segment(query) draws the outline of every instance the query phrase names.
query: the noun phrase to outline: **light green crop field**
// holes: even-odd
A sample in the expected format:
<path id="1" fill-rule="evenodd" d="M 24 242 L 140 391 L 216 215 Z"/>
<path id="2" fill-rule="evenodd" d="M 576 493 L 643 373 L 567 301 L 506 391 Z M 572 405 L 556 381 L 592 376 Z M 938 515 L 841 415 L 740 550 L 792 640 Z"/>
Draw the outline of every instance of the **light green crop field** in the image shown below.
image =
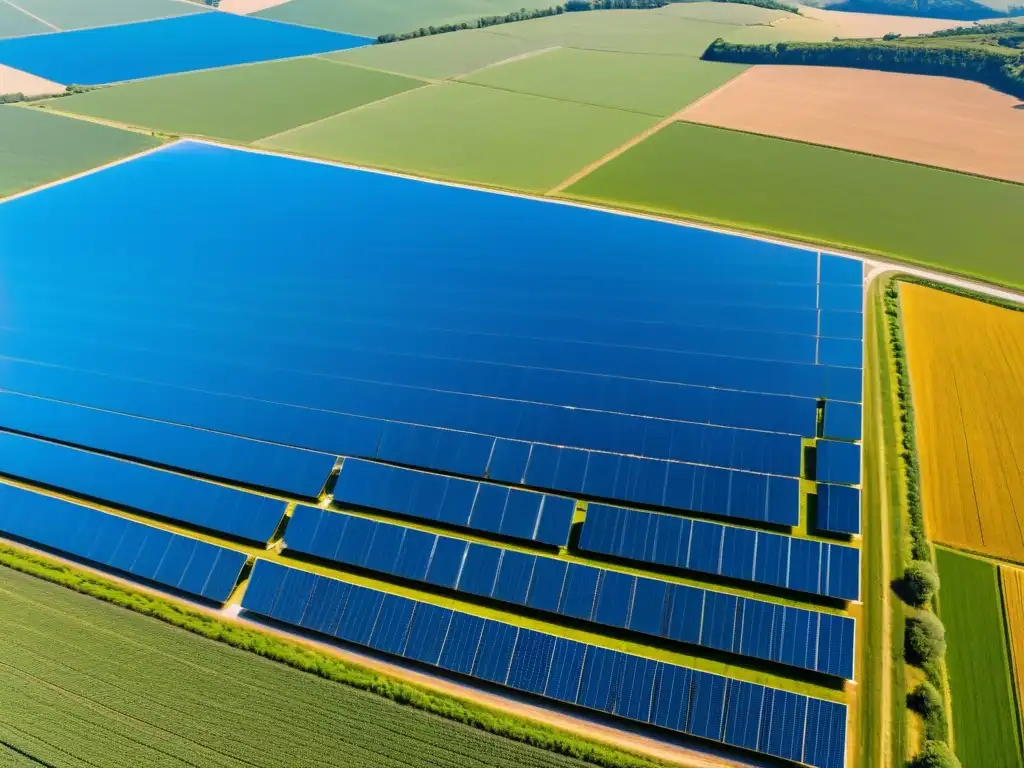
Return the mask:
<path id="1" fill-rule="evenodd" d="M 523 7 L 522 0 L 429 0 L 429 2 L 404 0 L 291 0 L 286 3 L 252 14 L 260 17 L 373 37 L 388 33 L 400 34 L 425 26 L 471 21 L 480 17 L 507 13 Z"/>
<path id="2" fill-rule="evenodd" d="M 109 120 L 169 133 L 202 135 L 244 142 L 252 141 L 420 86 L 422 81 L 315 58 L 303 58 L 162 77 L 134 82 L 55 100 L 46 104 L 51 109 Z"/>
<path id="3" fill-rule="evenodd" d="M 946 629 L 948 647 L 946 661 L 952 704 L 952 722 L 956 752 L 963 766 L 1009 766 L 1023 764 L 1018 733 L 1015 702 L 1012 687 L 1001 600 L 995 567 L 988 562 L 937 547 L 936 556 L 941 583 L 939 594 L 939 612 Z"/>
<path id="4" fill-rule="evenodd" d="M 455 33 L 430 36 L 382 45 L 365 46 L 329 54 L 325 58 L 407 75 L 432 79 L 446 79 L 469 73 L 505 60 L 529 54 L 547 47 L 544 43 L 494 33 L 488 30 L 468 30 Z"/>
<path id="5" fill-rule="evenodd" d="M 468 82 L 519 92 L 563 100 L 627 110 L 662 117 L 670 115 L 706 93 L 720 86 L 746 69 L 743 65 L 720 65 L 682 56 L 628 54 L 574 49 L 558 49 L 507 64 L 488 68 L 463 79 Z"/>
<path id="6" fill-rule="evenodd" d="M 735 25 L 767 24 L 780 19 L 799 18 L 789 12 L 736 3 L 718 2 L 683 2 L 674 3 L 650 12 L 675 18 Z"/>
<path id="7" fill-rule="evenodd" d="M 54 181 L 156 146 L 161 142 L 154 137 L 44 112 L 39 110 L 14 106 L 1 106 L 0 114 L 0 198 L 42 184 Z"/>
<path id="8" fill-rule="evenodd" d="M 684 123 L 675 122 L 574 184 L 566 193 L 574 198 L 728 225 L 878 253 L 1016 285 L 1024 285 L 1024 262 L 1020 258 L 1019 217 L 1024 208 L 1024 185 L 1001 182 L 829 148 Z"/>
<path id="9" fill-rule="evenodd" d="M 0 743 L 36 761 L 30 764 L 75 768 L 102 765 L 106 768 L 190 765 L 206 768 L 395 767 L 419 765 L 569 768 L 583 763 L 472 729 L 339 684 L 333 683 L 5 568 L 0 568 L 0 616 L 5 630 L 0 634 Z"/>
<path id="10" fill-rule="evenodd" d="M 606 10 L 565 14 L 520 22 L 492 28 L 492 32 L 557 46 L 630 53 L 681 55 L 699 57 L 713 40 L 738 28 L 734 25 L 712 23 L 672 17 L 646 10 Z"/>
<path id="11" fill-rule="evenodd" d="M 52 32 L 53 30 L 30 16 L 18 10 L 5 2 L 0 2 L 0 39 L 11 37 Z"/>
<path id="12" fill-rule="evenodd" d="M 412 91 L 380 103 L 307 126 L 259 144 L 266 147 L 439 178 L 533 191 L 547 190 L 655 123 L 658 119 L 639 114 L 531 96 L 466 84 L 448 82 Z"/>
<path id="13" fill-rule="evenodd" d="M 178 0 L 15 0 L 17 6 L 62 30 L 67 30 L 128 23 L 205 12 L 201 4 L 185 2 Z M 51 28 L 44 28 L 44 32 L 53 32 Z"/>

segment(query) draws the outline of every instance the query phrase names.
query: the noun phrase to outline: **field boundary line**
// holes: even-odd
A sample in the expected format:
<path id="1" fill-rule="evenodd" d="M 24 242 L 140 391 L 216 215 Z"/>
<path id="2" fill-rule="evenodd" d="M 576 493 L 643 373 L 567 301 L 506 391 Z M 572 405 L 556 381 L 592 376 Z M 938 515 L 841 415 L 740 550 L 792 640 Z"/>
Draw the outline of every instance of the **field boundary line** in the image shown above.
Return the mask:
<path id="1" fill-rule="evenodd" d="M 50 28 L 55 31 L 63 31 L 59 27 L 36 15 L 16 4 L 11 0 L 2 0 L 8 5 L 18 11 Z"/>
<path id="2" fill-rule="evenodd" d="M 617 107 L 585 101 L 563 98 L 527 91 L 516 90 L 511 88 L 466 80 L 461 77 L 447 81 L 457 84 L 489 89 L 495 91 L 521 96 L 566 104 L 571 104 L 641 116 L 656 119 L 661 119 L 662 115 L 650 113 L 622 107 Z"/>
<path id="3" fill-rule="evenodd" d="M 383 68 L 370 66 L 365 64 L 328 58 L 330 54 L 343 53 L 346 51 L 336 51 L 323 54 L 315 54 L 308 57 L 322 60 L 331 64 L 356 68 L 362 70 L 392 75 L 414 80 L 419 80 L 429 84 L 444 82 L 445 79 L 432 78 L 417 75 L 413 75 Z"/>
<path id="4" fill-rule="evenodd" d="M 160 151 L 174 142 L 162 144 L 115 160 L 32 188 L 15 193 L 6 197 L 0 197 L 0 205 L 35 193 L 44 191 L 55 187 L 134 160 Z"/>
<path id="5" fill-rule="evenodd" d="M 44 106 L 34 103 L 22 103 L 10 105 L 19 108 L 37 110 L 43 112 L 81 121 L 88 122 L 108 127 L 149 136 L 157 137 L 161 135 L 168 136 L 177 134 L 164 134 L 154 129 L 93 116 L 63 110 L 58 107 Z"/>
<path id="6" fill-rule="evenodd" d="M 555 195 L 560 193 L 597 169 L 623 154 L 646 139 L 662 130 L 669 125 L 677 121 L 682 109 L 660 121 L 646 130 L 638 134 L 597 160 L 589 164 L 546 192 L 547 196 Z"/>
<path id="7" fill-rule="evenodd" d="M 359 111 L 388 101 L 412 92 L 416 92 L 440 85 L 443 81 L 428 82 L 423 86 L 401 91 L 382 98 L 353 107 L 304 124 L 257 139 L 252 143 L 257 144 L 283 136 L 327 121 L 337 117 Z"/>
<path id="8" fill-rule="evenodd" d="M 659 132 L 672 123 L 679 121 L 687 110 L 699 104 L 730 85 L 745 73 L 749 69 L 744 69 L 726 82 L 675 112 L 647 130 L 639 134 L 610 152 L 601 158 L 586 166 L 547 192 L 547 196 L 559 194 L 594 171 L 623 154 L 630 149 Z"/>

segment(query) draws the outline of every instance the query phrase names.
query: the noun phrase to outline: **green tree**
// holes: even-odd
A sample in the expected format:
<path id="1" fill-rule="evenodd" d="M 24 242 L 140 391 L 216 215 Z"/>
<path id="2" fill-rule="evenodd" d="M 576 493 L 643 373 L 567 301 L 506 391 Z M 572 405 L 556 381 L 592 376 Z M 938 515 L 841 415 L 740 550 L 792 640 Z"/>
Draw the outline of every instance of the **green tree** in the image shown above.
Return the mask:
<path id="1" fill-rule="evenodd" d="M 910 768 L 961 768 L 960 762 L 948 745 L 940 741 L 931 740 L 925 742 L 924 747 L 913 759 L 910 763 Z"/>
<path id="2" fill-rule="evenodd" d="M 907 601 L 915 607 L 921 607 L 927 605 L 938 590 L 940 585 L 939 577 L 931 561 L 913 560 L 906 568 L 902 581 Z"/>
<path id="3" fill-rule="evenodd" d="M 905 658 L 912 664 L 919 666 L 937 661 L 945 654 L 946 644 L 944 626 L 937 616 L 932 613 L 924 611 L 919 611 L 908 617 L 905 623 Z"/>

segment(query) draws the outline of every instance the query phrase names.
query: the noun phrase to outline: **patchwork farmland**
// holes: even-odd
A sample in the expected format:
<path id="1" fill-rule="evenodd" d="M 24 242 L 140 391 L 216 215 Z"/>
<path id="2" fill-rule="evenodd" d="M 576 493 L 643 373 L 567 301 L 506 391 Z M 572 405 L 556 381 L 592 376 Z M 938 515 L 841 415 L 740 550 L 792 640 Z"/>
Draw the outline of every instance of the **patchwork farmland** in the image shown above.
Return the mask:
<path id="1" fill-rule="evenodd" d="M 920 267 L 1019 284 L 1015 211 L 1024 203 L 1012 166 L 1013 98 L 994 93 L 974 101 L 999 115 L 946 130 L 943 148 L 896 141 L 897 119 L 877 143 L 878 103 L 851 97 L 813 130 L 795 111 L 860 78 L 913 92 L 893 112 L 931 109 L 923 123 L 948 123 L 951 94 L 973 84 L 891 73 L 773 69 L 703 60 L 714 40 L 773 42 L 949 29 L 951 21 L 733 2 L 581 2 L 531 11 L 497 0 L 221 0 L 0 0 L 0 623 L 0 765 L 357 765 L 884 768 L 959 757 L 961 768 L 1021 762 L 1019 580 L 1013 513 L 1013 311 L 1014 293 Z M 753 84 L 775 77 L 801 82 L 809 98 L 773 101 Z M 960 396 L 1004 403 L 973 426 L 949 410 Z M 939 431 L 962 421 L 966 448 Z"/>

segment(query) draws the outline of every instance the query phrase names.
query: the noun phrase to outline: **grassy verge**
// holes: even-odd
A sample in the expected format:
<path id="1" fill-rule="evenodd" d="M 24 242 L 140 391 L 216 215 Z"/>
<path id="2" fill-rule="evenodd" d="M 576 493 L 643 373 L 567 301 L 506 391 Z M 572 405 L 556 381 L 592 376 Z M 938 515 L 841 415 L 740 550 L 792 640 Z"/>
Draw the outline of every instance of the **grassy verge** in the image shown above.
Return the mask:
<path id="1" fill-rule="evenodd" d="M 866 341 L 866 413 L 870 414 L 865 425 L 864 455 L 866 480 L 864 494 L 865 531 L 862 569 L 869 577 L 864 579 L 864 604 L 861 625 L 861 675 L 864 681 L 859 691 L 859 711 L 860 765 L 864 768 L 894 768 L 904 763 L 906 733 L 904 707 L 904 664 L 902 655 L 903 609 L 900 602 L 889 598 L 888 585 L 892 575 L 902 569 L 900 467 L 895 458 L 899 444 L 896 432 L 897 412 L 888 342 L 889 330 L 882 311 L 882 293 L 885 281 L 877 280 L 869 287 Z"/>
<path id="2" fill-rule="evenodd" d="M 522 743 L 607 768 L 653 768 L 659 763 L 527 720 L 513 717 L 449 696 L 424 689 L 345 662 L 329 655 L 260 631 L 218 619 L 163 598 L 134 590 L 86 571 L 0 543 L 0 565 L 37 577 L 75 591 L 159 620 L 197 635 L 248 651 L 322 678 L 381 696 L 392 701 Z"/>

